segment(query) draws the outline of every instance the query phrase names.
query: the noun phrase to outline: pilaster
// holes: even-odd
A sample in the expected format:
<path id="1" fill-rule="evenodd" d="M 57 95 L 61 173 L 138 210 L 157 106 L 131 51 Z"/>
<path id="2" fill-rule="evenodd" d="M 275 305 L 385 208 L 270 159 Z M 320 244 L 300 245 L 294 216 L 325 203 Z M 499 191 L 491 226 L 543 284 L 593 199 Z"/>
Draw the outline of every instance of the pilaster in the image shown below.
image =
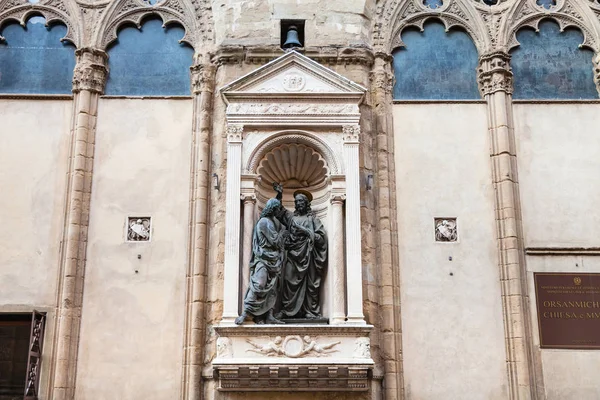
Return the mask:
<path id="1" fill-rule="evenodd" d="M 360 127 L 357 125 L 343 125 L 344 157 L 346 172 L 346 245 L 347 275 L 347 292 L 353 294 L 347 298 L 347 306 L 348 310 L 347 319 L 348 323 L 365 324 L 363 309 L 362 280 L 361 234 L 360 211 L 359 152 L 359 141 Z"/>
<path id="2" fill-rule="evenodd" d="M 332 193 L 330 200 L 332 216 L 331 221 L 331 235 L 329 254 L 329 267 L 332 281 L 330 286 L 332 290 L 332 315 L 330 321 L 331 324 L 337 324 L 344 323 L 346 318 L 345 313 L 346 296 L 345 293 L 345 276 L 344 253 L 344 216 L 343 209 L 346 198 L 346 194 L 336 193 Z"/>
<path id="3" fill-rule="evenodd" d="M 490 134 L 490 155 L 492 163 L 492 177 L 495 196 L 495 205 L 502 303 L 504 318 L 505 338 L 510 399 L 536 399 L 539 376 L 536 372 L 531 331 L 531 321 L 523 243 L 522 226 L 517 171 L 517 160 L 512 112 L 512 73 L 510 67 L 510 56 L 503 52 L 493 52 L 480 57 L 478 81 L 480 90 L 487 103 L 488 115 L 488 127 Z"/>
<path id="4" fill-rule="evenodd" d="M 216 68 L 211 64 L 196 64 L 190 68 L 191 74 L 191 89 L 193 96 L 193 122 L 191 160 L 190 203 L 190 211 L 189 260 L 187 276 L 186 317 L 184 351 L 183 386 L 183 400 L 200 400 L 202 393 L 202 378 L 204 327 L 204 300 L 205 296 L 208 232 L 208 213 L 210 190 L 210 150 L 211 140 L 214 83 Z"/>
<path id="5" fill-rule="evenodd" d="M 392 112 L 392 95 L 394 80 L 391 65 L 392 57 L 383 53 L 377 53 L 370 77 L 371 85 L 371 104 L 373 111 L 373 125 L 375 132 L 377 161 L 375 188 L 377 201 L 376 208 L 378 228 L 377 242 L 379 275 L 379 309 L 380 355 L 384 365 L 384 391 L 386 399 L 404 399 L 402 358 L 400 289 L 399 284 L 400 273 L 397 252 L 398 243 L 396 233 L 397 228 L 395 198 L 395 175 L 393 153 L 394 144 Z"/>
<path id="6" fill-rule="evenodd" d="M 227 171 L 226 194 L 225 239 L 224 272 L 223 281 L 227 284 L 235 283 L 235 287 L 226 287 L 224 291 L 223 312 L 222 325 L 229 325 L 233 324 L 238 315 L 239 291 L 237 284 L 240 278 L 240 222 L 241 168 L 242 146 L 243 125 L 235 124 L 228 124 L 227 129 Z"/>
<path id="7" fill-rule="evenodd" d="M 106 53 L 100 50 L 89 48 L 83 48 L 76 51 L 76 65 L 73 78 L 74 108 L 71 136 L 71 143 L 64 230 L 62 241 L 62 247 L 56 323 L 57 334 L 55 338 L 54 357 L 55 364 L 51 374 L 51 399 L 56 400 L 69 400 L 74 398 L 83 293 L 85 275 L 87 243 L 94 157 L 95 132 L 97 115 L 98 99 L 103 92 L 108 71 Z"/>
<path id="8" fill-rule="evenodd" d="M 600 96 L 600 53 L 596 53 L 593 59 L 594 71 L 594 81 L 596 85 L 597 90 Z"/>

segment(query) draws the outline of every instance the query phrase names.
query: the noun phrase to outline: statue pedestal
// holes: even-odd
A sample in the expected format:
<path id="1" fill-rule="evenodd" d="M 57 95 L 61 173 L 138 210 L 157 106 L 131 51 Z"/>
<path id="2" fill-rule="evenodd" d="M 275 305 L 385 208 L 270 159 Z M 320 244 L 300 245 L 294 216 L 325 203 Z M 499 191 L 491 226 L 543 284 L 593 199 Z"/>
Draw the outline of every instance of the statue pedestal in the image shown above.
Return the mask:
<path id="1" fill-rule="evenodd" d="M 225 391 L 369 391 L 370 372 L 375 364 L 371 358 L 369 335 L 372 325 L 336 325 L 304 324 L 302 325 L 262 325 L 222 326 L 214 328 L 218 334 L 217 345 L 217 356 L 212 363 L 219 390 Z"/>

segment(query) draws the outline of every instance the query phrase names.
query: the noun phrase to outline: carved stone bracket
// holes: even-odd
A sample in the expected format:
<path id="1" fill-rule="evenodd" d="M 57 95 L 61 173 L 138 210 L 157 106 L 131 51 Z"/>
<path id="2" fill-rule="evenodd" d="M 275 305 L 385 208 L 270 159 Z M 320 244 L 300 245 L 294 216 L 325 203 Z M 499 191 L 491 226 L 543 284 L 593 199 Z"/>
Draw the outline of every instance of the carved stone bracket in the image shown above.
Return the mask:
<path id="1" fill-rule="evenodd" d="M 72 91 L 76 93 L 80 91 L 85 90 L 101 94 L 104 92 L 105 85 L 108 73 L 107 61 L 109 56 L 103 51 L 90 48 L 82 48 L 75 51 L 77 62 L 74 71 L 73 79 L 72 81 L 73 87 Z"/>
<path id="2" fill-rule="evenodd" d="M 383 69 L 379 69 L 374 71 L 370 73 L 371 89 L 374 90 L 381 90 L 387 95 L 391 94 L 393 89 L 395 79 L 393 74 Z"/>
<path id="3" fill-rule="evenodd" d="M 481 57 L 478 70 L 478 83 L 480 92 L 483 97 L 498 91 L 503 91 L 511 95 L 513 91 L 513 75 L 510 66 L 510 55 L 504 52 L 500 51 L 486 54 Z"/>
<path id="4" fill-rule="evenodd" d="M 194 94 L 198 94 L 202 92 L 208 92 L 212 93 L 214 90 L 214 84 L 216 68 L 214 65 L 208 64 L 197 64 L 190 67 L 191 75 L 191 79 L 192 91 Z"/>
<path id="5" fill-rule="evenodd" d="M 229 143 L 241 143 L 243 138 L 243 125 L 239 124 L 228 124 L 227 127 L 227 139 Z"/>

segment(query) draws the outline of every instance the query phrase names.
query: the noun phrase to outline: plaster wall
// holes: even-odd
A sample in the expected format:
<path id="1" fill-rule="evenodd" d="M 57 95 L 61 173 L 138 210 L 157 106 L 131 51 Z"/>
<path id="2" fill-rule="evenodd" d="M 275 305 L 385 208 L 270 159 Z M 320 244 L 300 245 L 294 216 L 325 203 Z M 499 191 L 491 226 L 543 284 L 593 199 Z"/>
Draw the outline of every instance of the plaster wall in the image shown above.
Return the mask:
<path id="1" fill-rule="evenodd" d="M 0 219 L 2 226 L 0 233 L 0 280 L 1 290 L 0 301 L 3 311 L 30 311 L 34 308 L 55 307 L 58 274 L 60 242 L 63 230 L 64 205 L 72 100 L 7 100 L 0 101 Z"/>
<path id="2" fill-rule="evenodd" d="M 597 211 L 600 188 L 595 178 L 600 170 L 600 159 L 597 152 L 600 147 L 600 135 L 596 132 L 600 122 L 597 104 L 578 104 L 514 104 L 514 114 L 517 143 L 519 176 L 524 228 L 525 247 L 547 246 L 556 247 L 600 247 L 600 226 L 597 222 L 597 218 L 591 218 L 591 213 Z"/>
<path id="3" fill-rule="evenodd" d="M 393 107 L 396 164 L 400 283 L 401 287 L 403 361 L 406 399 L 455 399 L 490 400 L 507 398 L 504 338 L 494 215 L 494 205 L 486 114 L 486 106 L 482 104 L 397 104 Z M 459 240 L 454 243 L 435 242 L 433 217 L 457 217 Z"/>
<path id="4" fill-rule="evenodd" d="M 188 231 L 192 100 L 140 99 L 110 99 L 102 98 L 99 106 L 86 273 L 76 395 L 77 399 L 169 399 L 179 398 L 182 368 L 186 278 L 188 255 Z M 152 216 L 152 238 L 150 242 L 126 242 L 125 229 L 128 216 Z"/>
<path id="5" fill-rule="evenodd" d="M 597 201 L 600 196 L 600 189 L 593 178 L 600 169 L 600 163 L 597 154 L 600 143 L 596 128 L 600 122 L 596 104 L 514 104 L 515 116 L 520 187 L 526 247 L 600 247 L 600 229 L 597 225 Z M 550 400 L 600 399 L 600 385 L 596 375 L 600 368 L 600 351 L 587 350 L 540 349 L 546 398 Z M 540 342 L 533 272 L 600 273 L 600 256 L 527 256 L 527 265 L 529 290 L 532 295 L 531 308 L 534 344 L 538 347 Z"/>
<path id="6" fill-rule="evenodd" d="M 325 2 L 318 0 L 218 0 L 213 4 L 214 16 L 215 36 L 217 45 L 258 45 L 262 46 L 279 45 L 280 41 L 280 19 L 294 19 L 305 20 L 305 46 L 327 46 L 332 44 L 343 45 L 367 45 L 370 32 L 370 12 L 368 4 L 372 1 L 360 0 L 335 1 Z"/>

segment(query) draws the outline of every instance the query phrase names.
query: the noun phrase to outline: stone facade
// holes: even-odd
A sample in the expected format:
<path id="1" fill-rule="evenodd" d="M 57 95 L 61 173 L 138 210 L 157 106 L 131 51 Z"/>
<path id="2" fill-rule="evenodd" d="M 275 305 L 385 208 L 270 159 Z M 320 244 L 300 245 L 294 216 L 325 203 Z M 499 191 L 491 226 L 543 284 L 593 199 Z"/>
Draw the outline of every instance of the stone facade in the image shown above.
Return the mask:
<path id="1" fill-rule="evenodd" d="M 437 8 L 416 0 L 283 1 L 191 0 L 140 1 L 0 0 L 0 24 L 17 21 L 23 24 L 34 14 L 68 26 L 66 39 L 76 47 L 72 95 L 0 95 L 0 217 L 6 229 L 0 235 L 0 315 L 38 311 L 46 314 L 38 397 L 42 399 L 343 399 L 600 399 L 599 351 L 542 349 L 540 343 L 533 274 L 537 272 L 600 273 L 597 198 L 598 101 L 514 101 L 510 51 L 517 46 L 516 32 L 546 19 L 581 30 L 583 45 L 596 53 L 590 64 L 598 86 L 600 50 L 600 5 L 586 0 L 557 0 L 546 6 L 534 0 L 499 0 L 492 5 L 476 0 L 443 0 Z M 283 177 L 267 159 L 285 156 L 291 147 L 319 160 L 319 179 L 297 173 L 292 177 L 315 189 L 314 210 L 329 231 L 330 265 L 324 280 L 323 303 L 328 325 L 234 326 L 247 281 L 251 229 L 270 194 L 265 176 Z M 482 98 L 472 101 L 394 101 L 393 50 L 404 45 L 400 34 L 408 27 L 422 27 L 431 18 L 468 33 L 479 54 L 476 78 Z M 139 26 L 150 14 L 186 29 L 182 41 L 194 47 L 189 96 L 104 96 L 110 73 L 107 51 L 127 23 Z M 305 47 L 286 53 L 279 47 L 281 19 L 305 20 Z M 139 219 L 148 226 L 143 236 L 131 230 Z"/>

